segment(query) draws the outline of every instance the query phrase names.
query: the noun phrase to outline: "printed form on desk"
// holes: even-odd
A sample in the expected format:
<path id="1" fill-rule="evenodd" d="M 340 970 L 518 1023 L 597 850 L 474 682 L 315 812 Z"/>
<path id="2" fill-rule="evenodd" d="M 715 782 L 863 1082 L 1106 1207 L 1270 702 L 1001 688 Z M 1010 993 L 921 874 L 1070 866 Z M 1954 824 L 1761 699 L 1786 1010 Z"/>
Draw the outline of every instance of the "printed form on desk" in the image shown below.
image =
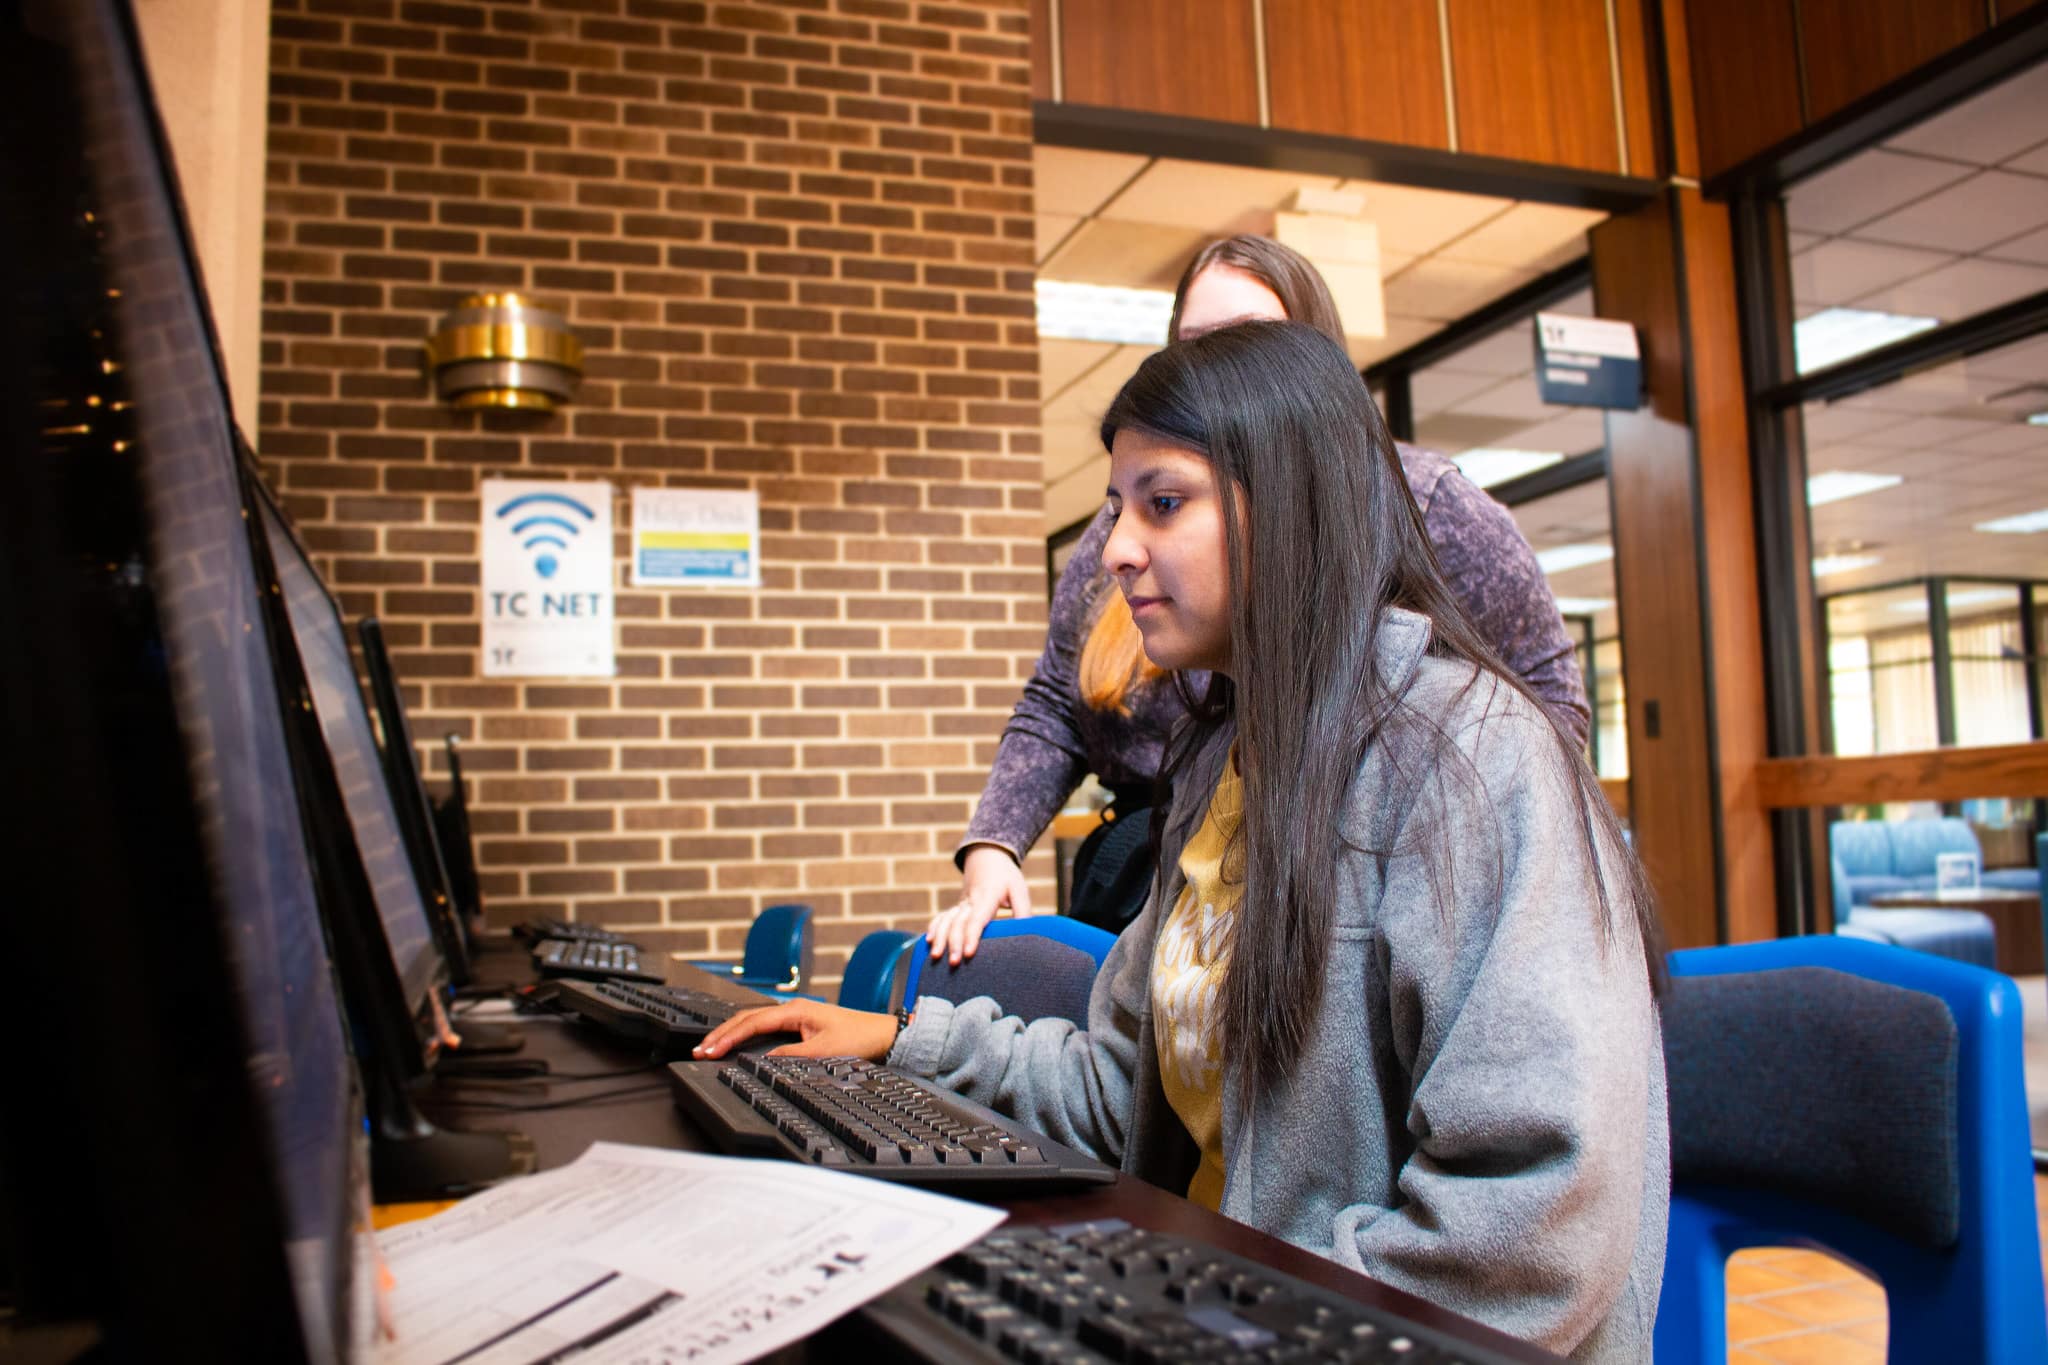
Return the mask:
<path id="1" fill-rule="evenodd" d="M 802 1338 L 980 1237 L 1004 1220 L 1000 1210 L 862 1177 L 792 1164 L 599 1143 L 568 1167 L 495 1186 L 428 1220 L 392 1227 L 377 1237 L 388 1271 L 390 1335 L 380 1332 L 374 1358 L 379 1365 L 520 1365 L 577 1351 L 579 1362 L 744 1362 Z"/>

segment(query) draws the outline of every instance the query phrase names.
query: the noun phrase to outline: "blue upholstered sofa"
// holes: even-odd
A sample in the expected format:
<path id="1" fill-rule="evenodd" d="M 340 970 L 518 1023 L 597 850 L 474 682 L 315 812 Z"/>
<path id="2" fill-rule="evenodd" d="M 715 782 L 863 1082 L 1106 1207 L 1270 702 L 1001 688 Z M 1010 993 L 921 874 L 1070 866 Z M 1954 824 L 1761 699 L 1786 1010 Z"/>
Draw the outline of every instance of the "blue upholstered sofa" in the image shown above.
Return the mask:
<path id="1" fill-rule="evenodd" d="M 1956 816 L 1891 822 L 1837 821 L 1830 825 L 1830 852 L 1845 873 L 1853 902 L 1859 906 L 1886 892 L 1934 888 L 1937 854 L 1963 851 L 1977 856 L 1981 870 L 1983 856 L 1980 842 L 1967 821 Z M 2040 893 L 2041 885 L 2040 867 L 1983 869 L 1979 880 L 1984 887 Z"/>
<path id="2" fill-rule="evenodd" d="M 1837 934 L 1901 947 L 1995 970 L 1996 948 L 1995 926 L 1987 916 L 1974 910 L 1930 908 L 1879 908 L 1855 904 L 1848 874 L 1840 857 L 1830 860 Z"/>

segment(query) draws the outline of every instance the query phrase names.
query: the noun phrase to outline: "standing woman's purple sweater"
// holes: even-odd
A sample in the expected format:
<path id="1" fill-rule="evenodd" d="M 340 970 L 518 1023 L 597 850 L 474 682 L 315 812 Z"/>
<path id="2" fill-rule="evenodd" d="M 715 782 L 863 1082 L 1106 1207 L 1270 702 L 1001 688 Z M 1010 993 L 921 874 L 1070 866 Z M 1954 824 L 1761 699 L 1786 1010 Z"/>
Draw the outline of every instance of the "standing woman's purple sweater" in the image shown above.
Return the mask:
<path id="1" fill-rule="evenodd" d="M 955 855 L 980 842 L 1002 847 L 1020 862 L 1082 777 L 1090 771 L 1109 786 L 1149 783 L 1159 772 L 1166 736 L 1184 711 L 1169 680 L 1135 686 L 1127 698 L 1128 715 L 1093 709 L 1080 700 L 1078 658 L 1106 594 L 1116 590 L 1099 562 L 1113 520 L 1106 506 L 1085 532 L 1060 578 L 1052 600 L 1046 648 L 1008 723 L 977 810 Z M 1582 743 L 1591 717 L 1575 652 L 1544 574 L 1509 513 L 1467 478 L 1451 461 L 1432 451 L 1398 444 L 1400 462 L 1446 580 L 1479 634 Z"/>

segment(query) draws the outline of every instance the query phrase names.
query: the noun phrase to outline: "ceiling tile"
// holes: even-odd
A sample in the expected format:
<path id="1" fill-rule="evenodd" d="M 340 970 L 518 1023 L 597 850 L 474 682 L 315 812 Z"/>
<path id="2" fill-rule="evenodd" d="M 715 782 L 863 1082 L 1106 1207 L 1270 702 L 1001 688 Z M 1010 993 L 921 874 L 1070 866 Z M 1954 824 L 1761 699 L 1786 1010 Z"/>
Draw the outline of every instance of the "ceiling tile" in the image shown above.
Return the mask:
<path id="1" fill-rule="evenodd" d="M 1452 412 L 1446 412 L 1415 423 L 1415 443 L 1452 457 L 1469 449 L 1484 447 L 1497 448 L 1513 444 L 1509 438 L 1528 425 L 1527 421 L 1512 417 L 1498 417 Z"/>
<path id="2" fill-rule="evenodd" d="M 1839 442 L 1890 423 L 1893 419 L 1889 414 L 1837 404 L 1814 403 L 1806 405 L 1803 415 L 1805 438 L 1810 447 L 1831 442 Z"/>
<path id="3" fill-rule="evenodd" d="M 1428 367 L 1412 376 L 1410 382 L 1410 399 L 1412 411 L 1418 419 L 1449 408 L 1461 400 L 1492 386 L 1498 381 L 1496 377 L 1451 371 L 1441 367 Z"/>
<path id="4" fill-rule="evenodd" d="M 1860 438 L 1861 443 L 1874 448 L 1890 450 L 1941 448 L 1956 440 L 1980 434 L 1987 423 L 1939 416 L 1929 416 L 1872 430 Z"/>
<path id="5" fill-rule="evenodd" d="M 1119 349 L 1118 343 L 1044 337 L 1040 338 L 1040 391 L 1048 403 L 1079 378 Z"/>
<path id="6" fill-rule="evenodd" d="M 1437 249 L 1510 208 L 1514 200 L 1357 180 L 1345 181 L 1343 188 L 1365 193 L 1364 217 L 1378 224 L 1383 250 L 1419 256 Z"/>
<path id="7" fill-rule="evenodd" d="M 1095 219 L 1086 222 L 1040 267 L 1040 278 L 1140 289 L 1173 289 L 1188 260 L 1210 237 L 1198 230 L 1151 224 Z"/>
<path id="8" fill-rule="evenodd" d="M 1347 351 L 1353 364 L 1362 369 L 1397 354 L 1440 330 L 1442 323 L 1432 319 L 1397 316 L 1390 313 L 1385 318 L 1386 334 L 1378 338 L 1347 336 Z"/>
<path id="9" fill-rule="evenodd" d="M 2031 232 L 1986 248 L 1983 253 L 1986 257 L 2005 260 L 2048 265 L 2048 225 Z"/>
<path id="10" fill-rule="evenodd" d="M 1506 327 L 1458 351 L 1430 368 L 1462 373 L 1493 376 L 1499 378 L 1532 371 L 1534 363 L 1534 338 L 1533 323 L 1522 323 Z"/>
<path id="11" fill-rule="evenodd" d="M 2044 141 L 2033 149 L 2004 163 L 2004 169 L 2048 177 L 2048 141 Z"/>
<path id="12" fill-rule="evenodd" d="M 1431 256 L 1388 280 L 1385 287 L 1386 307 L 1390 312 L 1449 320 L 1459 318 L 1536 277 L 1535 272 L 1449 261 Z"/>
<path id="13" fill-rule="evenodd" d="M 1547 419 L 1517 432 L 1509 443 L 1511 448 L 1539 451 L 1553 451 L 1572 457 L 1603 449 L 1606 442 L 1604 417 L 1601 411 L 1588 408 L 1560 409 L 1553 406 L 1546 409 L 1551 415 Z"/>
<path id="14" fill-rule="evenodd" d="M 1525 202 L 1517 204 L 1439 249 L 1445 259 L 1540 270 L 1552 256 L 1563 253 L 1565 261 L 1586 254 L 1586 232 L 1609 216 L 1601 211 Z"/>
<path id="15" fill-rule="evenodd" d="M 1828 234 L 1841 233 L 1971 174 L 1969 167 L 1872 148 L 1795 186 L 1787 197 L 1787 225 L 1800 230 Z"/>
<path id="16" fill-rule="evenodd" d="M 1553 410 L 1540 398 L 1533 373 L 1506 379 L 1460 401 L 1453 409 L 1456 413 L 1515 418 L 1521 425 L 1533 425 L 1547 418 Z"/>
<path id="17" fill-rule="evenodd" d="M 1794 298 L 1801 304 L 1841 305 L 1859 296 L 1930 271 L 1953 259 L 1950 253 L 1876 244 L 1851 238 L 1829 239 L 1791 259 Z"/>
<path id="18" fill-rule="evenodd" d="M 1073 215 L 1039 213 L 1034 216 L 1034 259 L 1042 264 L 1083 219 Z"/>
<path id="19" fill-rule="evenodd" d="M 1983 165 L 1995 164 L 2024 151 L 2041 139 L 2041 130 L 2048 129 L 2048 65 L 2037 65 L 1890 139 L 1886 147 Z"/>
<path id="20" fill-rule="evenodd" d="M 1096 456 L 1073 468 L 1045 489 L 1045 522 L 1048 535 L 1092 515 L 1103 506 L 1109 460 L 1107 456 L 1098 452 Z"/>
<path id="21" fill-rule="evenodd" d="M 1961 260 L 1893 288 L 1879 290 L 1855 300 L 1857 306 L 1915 316 L 1929 316 L 1952 322 L 2048 288 L 2048 268 L 1972 258 Z"/>
<path id="22" fill-rule="evenodd" d="M 1036 209 L 1040 212 L 1082 216 L 1092 214 L 1148 164 L 1145 156 L 1039 145 L 1033 145 L 1033 160 Z"/>
<path id="23" fill-rule="evenodd" d="M 1302 186 L 1333 188 L 1339 181 L 1331 177 L 1209 163 L 1164 159 L 1156 161 L 1099 211 L 1103 218 L 1131 222 L 1157 223 L 1195 230 L 1209 238 L 1245 231 L 1271 232 L 1271 213 L 1287 205 Z"/>
<path id="24" fill-rule="evenodd" d="M 2048 179 L 1985 170 L 1857 229 L 1856 236 L 1868 240 L 1957 252 L 1976 252 L 2048 222 Z"/>

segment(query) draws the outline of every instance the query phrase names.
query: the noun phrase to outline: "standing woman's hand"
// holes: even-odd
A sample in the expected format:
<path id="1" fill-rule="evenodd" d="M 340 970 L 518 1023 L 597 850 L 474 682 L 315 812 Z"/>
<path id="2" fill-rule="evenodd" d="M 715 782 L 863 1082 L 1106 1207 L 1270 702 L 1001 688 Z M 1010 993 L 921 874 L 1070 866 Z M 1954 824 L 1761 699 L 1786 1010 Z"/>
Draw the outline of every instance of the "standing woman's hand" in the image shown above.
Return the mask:
<path id="1" fill-rule="evenodd" d="M 959 903 L 935 915 L 926 932 L 933 960 L 945 955 L 954 966 L 974 955 L 985 927 L 1005 904 L 1018 917 L 1032 913 L 1030 896 L 1023 871 L 1003 848 L 984 844 L 970 848 L 963 861 L 963 895 Z"/>

